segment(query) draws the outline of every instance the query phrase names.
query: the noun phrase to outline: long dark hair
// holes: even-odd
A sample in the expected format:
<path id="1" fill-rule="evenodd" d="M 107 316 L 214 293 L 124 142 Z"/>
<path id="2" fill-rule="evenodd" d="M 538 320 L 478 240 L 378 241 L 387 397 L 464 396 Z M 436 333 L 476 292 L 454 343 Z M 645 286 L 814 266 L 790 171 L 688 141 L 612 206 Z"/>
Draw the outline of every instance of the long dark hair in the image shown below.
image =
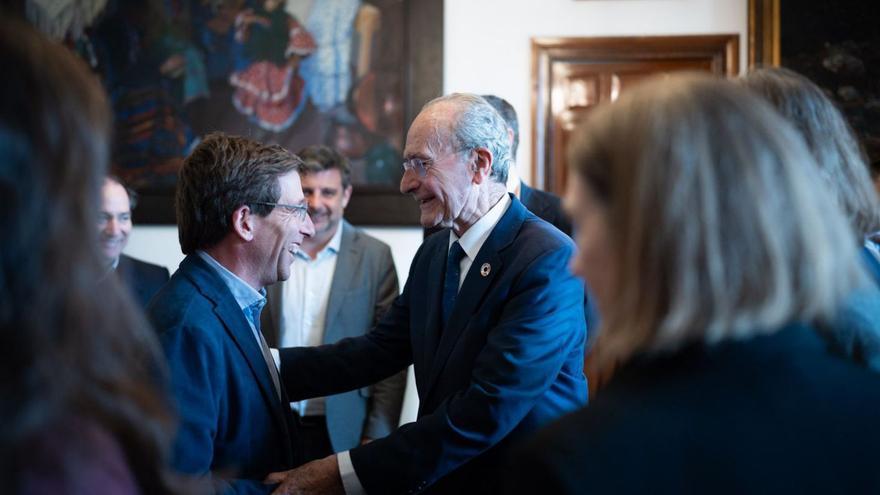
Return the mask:
<path id="1" fill-rule="evenodd" d="M 172 493 L 172 481 L 164 469 L 173 422 L 160 390 L 164 372 L 155 336 L 124 290 L 113 281 L 98 282 L 104 271 L 95 245 L 99 190 L 108 162 L 111 117 L 107 101 L 97 80 L 72 53 L 20 22 L 0 19 L 0 66 L 7 68 L 0 103 L 0 220 L 5 233 L 0 248 L 0 466 L 0 491 L 14 493 L 21 460 L 28 452 L 28 445 L 42 433 L 73 417 L 94 423 L 117 440 L 142 491 L 149 493 Z"/>

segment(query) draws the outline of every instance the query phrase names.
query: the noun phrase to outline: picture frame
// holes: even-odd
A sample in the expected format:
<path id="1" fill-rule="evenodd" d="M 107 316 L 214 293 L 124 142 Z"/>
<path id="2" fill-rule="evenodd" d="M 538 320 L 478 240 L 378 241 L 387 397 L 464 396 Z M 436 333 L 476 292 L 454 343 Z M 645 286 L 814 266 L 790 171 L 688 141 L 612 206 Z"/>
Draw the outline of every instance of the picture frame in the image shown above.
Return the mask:
<path id="1" fill-rule="evenodd" d="M 139 93 L 105 82 L 112 70 L 114 40 L 98 44 L 105 31 L 114 34 L 120 22 L 104 22 L 103 30 L 94 29 L 85 49 L 76 41 L 70 44 L 101 75 L 113 103 L 116 123 L 114 161 L 110 172 L 121 177 L 138 192 L 139 203 L 133 214 L 135 223 L 146 225 L 175 225 L 174 200 L 175 173 L 182 160 L 203 135 L 214 130 L 242 135 L 261 141 L 280 144 L 294 152 L 309 144 L 331 144 L 351 157 L 354 193 L 346 211 L 346 219 L 356 225 L 391 226 L 418 225 L 418 204 L 399 191 L 400 165 L 406 130 L 425 102 L 442 94 L 443 0 L 374 0 L 370 2 L 288 2 L 296 5 L 258 0 L 219 0 L 212 2 L 180 3 L 187 6 L 185 21 L 168 14 L 164 25 L 183 24 L 187 30 L 185 39 L 201 49 L 206 80 L 215 85 L 205 89 L 206 97 L 187 104 L 184 125 L 175 125 L 175 112 L 164 108 L 158 91 Z M 317 50 L 323 32 L 308 33 L 304 42 L 297 38 L 293 26 L 312 28 L 314 19 L 307 24 L 289 12 L 303 4 L 303 8 L 329 10 L 347 4 L 359 8 L 348 29 L 351 40 L 336 51 L 347 55 L 336 65 L 351 68 L 350 89 L 339 89 L 337 98 L 324 107 L 311 91 L 337 83 L 307 86 L 303 80 L 317 71 L 306 73 L 306 59 Z M 262 73 L 249 80 L 246 73 L 264 60 L 251 57 L 252 65 L 211 80 L 212 56 L 219 57 L 204 48 L 205 34 L 225 33 L 220 42 L 235 43 L 238 51 L 227 59 L 237 58 L 257 43 L 246 29 L 265 30 L 277 24 L 267 6 L 281 4 L 287 19 L 279 29 L 288 47 L 276 65 L 281 83 Z M 270 90 L 293 94 L 300 78 L 300 93 L 275 121 L 276 109 L 261 112 L 260 107 L 252 107 L 238 94 L 267 79 Z M 178 48 L 179 57 L 148 58 L 164 77 L 186 63 L 186 52 Z M 208 22 L 220 22 L 217 6 L 235 8 L 219 31 L 206 28 L 207 22 L 196 15 L 208 5 L 213 8 Z M 160 135 L 141 148 L 139 113 L 151 116 L 150 131 Z M 122 9 L 139 9 L 125 20 L 149 18 L 149 1 Z M 373 25 L 365 28 L 361 16 L 364 10 L 373 15 Z M 250 24 L 240 23 L 244 10 L 259 18 Z M 150 154 L 154 147 L 167 145 L 168 155 Z M 148 34 L 143 34 L 136 47 L 143 46 Z M 370 29 L 372 38 L 365 38 L 362 29 Z M 143 173 L 131 164 L 145 164 Z M 331 27 L 329 36 L 341 36 Z M 173 36 L 151 41 L 154 45 Z M 124 42 L 133 36 L 117 36 Z M 118 104 L 125 97 L 128 107 Z M 134 21 L 139 27 L 149 21 Z M 236 118 L 226 118 L 237 109 Z M 373 173 L 381 163 L 381 174 Z M 240 75 L 241 85 L 232 79 Z M 302 46 L 304 56 L 296 55 Z"/>
<path id="2" fill-rule="evenodd" d="M 841 0 L 833 3 L 819 0 L 805 0 L 797 2 L 783 2 L 779 0 L 748 0 L 749 68 L 782 66 L 803 75 L 818 85 L 842 112 L 859 140 L 872 171 L 880 170 L 880 36 L 875 24 L 880 15 L 880 4 L 855 0 Z"/>

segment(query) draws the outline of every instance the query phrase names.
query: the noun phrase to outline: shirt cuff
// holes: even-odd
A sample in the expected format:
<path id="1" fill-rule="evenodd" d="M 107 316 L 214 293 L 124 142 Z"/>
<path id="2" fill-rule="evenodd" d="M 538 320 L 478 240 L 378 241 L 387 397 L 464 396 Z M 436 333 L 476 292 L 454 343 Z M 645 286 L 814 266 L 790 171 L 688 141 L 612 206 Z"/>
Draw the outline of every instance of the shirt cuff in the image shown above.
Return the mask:
<path id="1" fill-rule="evenodd" d="M 277 369 L 280 371 L 281 364 L 280 359 L 280 354 L 278 349 L 274 348 L 270 348 L 269 351 L 272 356 Z"/>
<path id="2" fill-rule="evenodd" d="M 366 492 L 361 484 L 352 464 L 349 450 L 337 454 L 337 460 L 341 479 L 346 495 L 366 495 Z"/>

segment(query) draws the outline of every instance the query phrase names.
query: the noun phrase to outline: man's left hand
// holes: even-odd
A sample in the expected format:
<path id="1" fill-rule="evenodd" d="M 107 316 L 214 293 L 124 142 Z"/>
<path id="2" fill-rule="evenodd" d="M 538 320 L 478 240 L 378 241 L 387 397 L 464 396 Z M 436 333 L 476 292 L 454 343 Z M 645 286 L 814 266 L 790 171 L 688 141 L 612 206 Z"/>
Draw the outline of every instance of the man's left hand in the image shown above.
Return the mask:
<path id="1" fill-rule="evenodd" d="M 345 494 L 340 475 L 336 455 L 332 455 L 322 459 L 316 460 L 289 471 L 272 473 L 263 481 L 268 484 L 281 483 L 272 493 L 272 495 L 309 495 L 314 494 L 341 495 Z"/>

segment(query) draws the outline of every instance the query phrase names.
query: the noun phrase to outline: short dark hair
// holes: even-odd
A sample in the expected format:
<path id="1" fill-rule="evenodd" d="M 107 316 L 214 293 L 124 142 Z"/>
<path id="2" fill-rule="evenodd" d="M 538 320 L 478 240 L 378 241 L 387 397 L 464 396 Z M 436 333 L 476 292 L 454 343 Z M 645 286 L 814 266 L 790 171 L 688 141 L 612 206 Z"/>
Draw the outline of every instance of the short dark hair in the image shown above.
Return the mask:
<path id="1" fill-rule="evenodd" d="M 351 184 L 351 168 L 349 159 L 339 151 L 329 146 L 317 144 L 306 147 L 299 151 L 298 156 L 302 159 L 303 163 L 300 169 L 300 174 L 306 174 L 322 172 L 328 170 L 335 169 L 339 170 L 342 177 L 342 184 L 343 188 L 348 188 Z"/>
<path id="2" fill-rule="evenodd" d="M 515 162 L 519 141 L 519 131 L 517 114 L 514 108 L 509 102 L 504 99 L 494 95 L 481 95 L 501 116 L 507 125 L 513 131 L 513 141 L 511 145 L 511 159 Z"/>
<path id="3" fill-rule="evenodd" d="M 205 249 L 215 246 L 230 232 L 232 212 L 244 205 L 249 205 L 253 213 L 260 216 L 267 216 L 274 207 L 258 203 L 276 203 L 281 195 L 278 177 L 300 169 L 302 162 L 297 156 L 278 145 L 268 145 L 243 137 L 214 133 L 206 136 L 185 160 L 179 173 L 176 197 L 176 211 L 181 248 L 184 254 L 191 254 L 200 249 Z"/>
<path id="4" fill-rule="evenodd" d="M 129 200 L 130 210 L 134 210 L 136 208 L 138 201 L 138 196 L 137 192 L 133 189 L 125 182 L 121 178 L 116 175 L 112 174 L 107 174 L 106 179 L 119 185 L 125 190 L 128 196 Z"/>

